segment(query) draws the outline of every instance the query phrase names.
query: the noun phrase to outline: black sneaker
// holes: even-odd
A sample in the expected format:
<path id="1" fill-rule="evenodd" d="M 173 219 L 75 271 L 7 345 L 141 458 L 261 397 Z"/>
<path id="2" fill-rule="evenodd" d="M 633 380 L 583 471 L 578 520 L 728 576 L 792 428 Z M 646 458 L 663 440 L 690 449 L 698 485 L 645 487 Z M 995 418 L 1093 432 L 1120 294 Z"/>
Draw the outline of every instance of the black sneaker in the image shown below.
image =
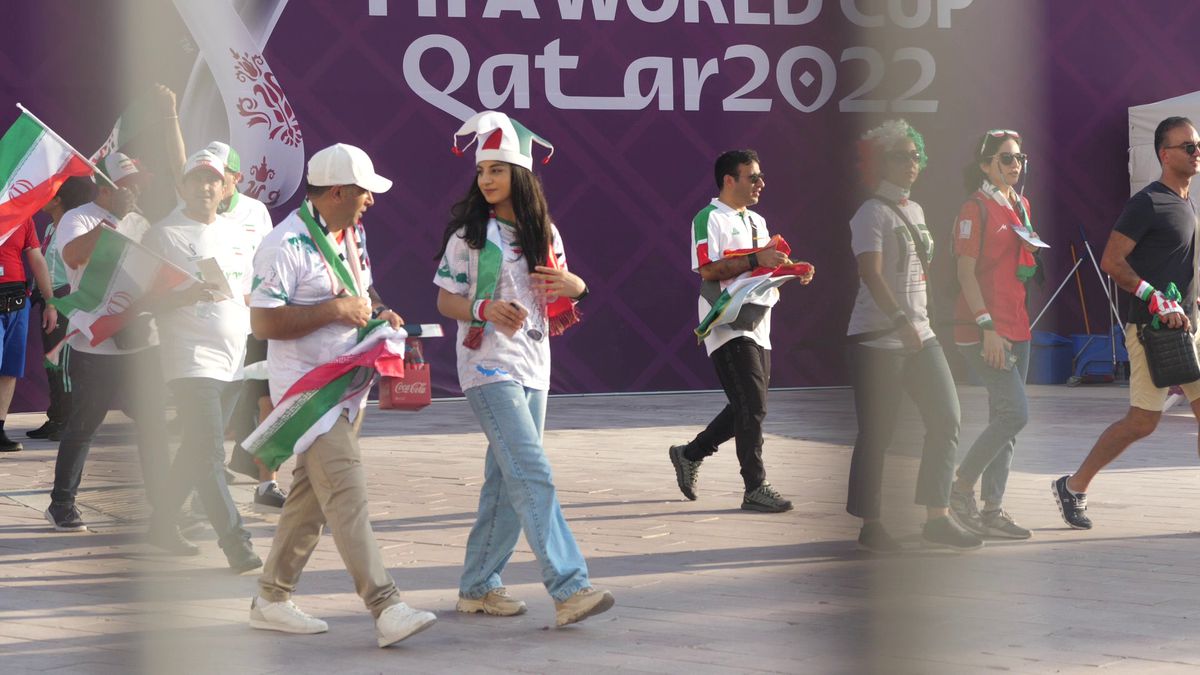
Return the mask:
<path id="1" fill-rule="evenodd" d="M 742 510 L 750 510 L 770 513 L 774 513 L 790 511 L 793 507 L 792 503 L 784 498 L 767 482 L 763 482 L 758 488 L 744 493 L 744 498 L 741 506 Z"/>
<path id="2" fill-rule="evenodd" d="M 172 555 L 183 556 L 191 556 L 200 554 L 200 548 L 185 539 L 181 534 L 177 525 L 173 523 L 164 525 L 152 525 L 146 535 L 146 541 Z"/>
<path id="3" fill-rule="evenodd" d="M 857 543 L 859 549 L 876 553 L 886 554 L 899 552 L 904 547 L 889 535 L 879 521 L 865 522 L 860 531 Z"/>
<path id="4" fill-rule="evenodd" d="M 33 439 L 49 439 L 50 434 L 59 431 L 62 425 L 57 422 L 48 420 L 37 429 L 31 430 L 26 432 L 26 436 Z"/>
<path id="5" fill-rule="evenodd" d="M 976 535 L 983 536 L 987 534 L 987 529 L 984 525 L 974 496 L 974 492 L 962 493 L 952 488 L 949 501 L 950 515 L 960 527 Z"/>
<path id="6" fill-rule="evenodd" d="M 264 491 L 256 489 L 254 499 L 255 507 L 270 509 L 282 509 L 286 499 L 286 493 L 280 488 L 276 482 L 272 481 L 267 489 Z"/>
<path id="7" fill-rule="evenodd" d="M 263 562 L 260 557 L 256 554 L 250 544 L 247 542 L 236 547 L 231 551 L 226 551 L 226 556 L 229 567 L 235 573 L 240 574 L 263 567 Z"/>
<path id="8" fill-rule="evenodd" d="M 66 505 L 52 504 L 43 512 L 48 522 L 54 527 L 55 531 L 64 532 L 79 532 L 88 530 L 81 519 L 80 513 L 74 504 Z"/>
<path id="9" fill-rule="evenodd" d="M 943 516 L 927 521 L 922 532 L 922 540 L 927 546 L 935 548 L 944 548 L 962 551 L 976 550 L 984 546 L 981 538 L 961 528 L 947 516 Z"/>
<path id="10" fill-rule="evenodd" d="M 1017 540 L 1029 539 L 1032 535 L 1031 531 L 1018 525 L 1007 512 L 1002 509 L 981 512 L 981 521 L 986 529 L 984 536 Z"/>
<path id="11" fill-rule="evenodd" d="M 9 439 L 4 431 L 0 429 L 0 452 L 15 452 L 23 450 L 22 444 L 16 441 Z"/>
<path id="12" fill-rule="evenodd" d="M 256 480 L 259 478 L 259 466 L 254 460 L 253 456 L 247 451 L 239 443 L 234 446 L 228 466 L 229 469 L 237 473 L 242 474 Z"/>
<path id="13" fill-rule="evenodd" d="M 1071 528 L 1084 530 L 1091 529 L 1092 523 L 1085 513 L 1087 506 L 1086 494 L 1080 493 L 1073 493 L 1067 486 L 1067 481 L 1069 477 L 1065 475 L 1052 482 L 1052 492 L 1056 500 L 1060 514 L 1064 520 Z"/>
<path id="14" fill-rule="evenodd" d="M 693 501 L 697 499 L 695 489 L 697 484 L 699 468 L 702 462 L 688 460 L 684 453 L 686 445 L 670 446 L 669 456 L 676 473 L 678 487 L 686 498 Z"/>

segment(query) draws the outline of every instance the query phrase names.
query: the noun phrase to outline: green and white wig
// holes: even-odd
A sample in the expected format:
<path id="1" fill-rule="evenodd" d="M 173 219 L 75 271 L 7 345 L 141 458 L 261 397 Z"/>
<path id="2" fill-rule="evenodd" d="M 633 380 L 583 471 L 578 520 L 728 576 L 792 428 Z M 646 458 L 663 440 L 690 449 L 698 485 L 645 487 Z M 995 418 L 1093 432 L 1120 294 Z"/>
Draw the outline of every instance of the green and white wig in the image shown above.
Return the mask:
<path id="1" fill-rule="evenodd" d="M 887 121 L 863 134 L 857 144 L 858 156 L 858 167 L 863 184 L 874 190 L 882 179 L 882 168 L 884 160 L 884 154 L 903 141 L 911 140 L 920 157 L 919 168 L 924 170 L 928 163 L 923 136 L 903 119 Z"/>

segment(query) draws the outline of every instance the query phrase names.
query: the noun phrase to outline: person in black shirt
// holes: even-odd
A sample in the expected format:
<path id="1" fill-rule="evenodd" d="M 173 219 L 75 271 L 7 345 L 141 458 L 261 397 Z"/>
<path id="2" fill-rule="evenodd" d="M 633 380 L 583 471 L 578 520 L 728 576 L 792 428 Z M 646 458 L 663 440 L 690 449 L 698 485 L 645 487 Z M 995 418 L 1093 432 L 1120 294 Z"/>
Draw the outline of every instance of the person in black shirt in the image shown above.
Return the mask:
<path id="1" fill-rule="evenodd" d="M 1170 328 L 1191 328 L 1196 323 L 1197 297 L 1195 245 L 1197 214 L 1188 197 L 1190 179 L 1200 171 L 1200 136 L 1191 121 L 1183 117 L 1169 117 L 1158 124 L 1153 143 L 1162 168 L 1162 176 L 1129 199 L 1104 250 L 1101 266 L 1132 298 L 1125 333 L 1130 362 L 1130 408 L 1124 417 L 1106 428 L 1074 475 L 1062 476 L 1053 482 L 1052 489 L 1065 522 L 1075 529 L 1090 529 L 1092 524 L 1086 512 L 1086 490 L 1096 474 L 1136 441 L 1151 434 L 1159 423 L 1168 389 L 1156 387 L 1151 380 L 1143 350 L 1137 336 L 1137 326 L 1150 323 L 1156 316 Z M 1200 381 L 1182 385 L 1194 412 L 1200 420 Z M 1169 284 L 1176 286 L 1179 296 L 1172 300 Z"/>

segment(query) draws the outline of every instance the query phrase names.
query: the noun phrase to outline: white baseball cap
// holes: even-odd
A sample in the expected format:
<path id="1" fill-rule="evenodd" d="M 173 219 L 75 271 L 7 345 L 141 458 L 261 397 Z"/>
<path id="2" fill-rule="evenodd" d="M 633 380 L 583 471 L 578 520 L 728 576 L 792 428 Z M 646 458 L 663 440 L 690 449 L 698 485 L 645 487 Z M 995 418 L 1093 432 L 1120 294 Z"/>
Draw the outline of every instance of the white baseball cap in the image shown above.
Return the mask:
<path id="1" fill-rule="evenodd" d="M 366 153 L 358 147 L 340 143 L 320 150 L 309 159 L 307 181 L 312 186 L 355 185 L 374 193 L 384 193 L 392 187 L 392 181 L 375 173 L 373 163 Z"/>
<path id="2" fill-rule="evenodd" d="M 240 156 L 232 147 L 225 143 L 218 141 L 214 141 L 204 148 L 204 149 L 213 154 L 222 162 L 225 170 L 234 173 L 240 173 L 241 169 Z"/>
<path id="3" fill-rule="evenodd" d="M 182 176 L 186 176 L 197 170 L 206 170 L 212 172 L 218 177 L 223 179 L 224 175 L 225 163 L 217 156 L 206 149 L 196 152 L 187 159 Z"/>
<path id="4" fill-rule="evenodd" d="M 148 174 L 141 170 L 137 162 L 121 152 L 112 152 L 99 160 L 96 165 L 100 172 L 106 176 L 115 184 L 124 179 L 135 175 L 139 179 L 149 178 Z"/>

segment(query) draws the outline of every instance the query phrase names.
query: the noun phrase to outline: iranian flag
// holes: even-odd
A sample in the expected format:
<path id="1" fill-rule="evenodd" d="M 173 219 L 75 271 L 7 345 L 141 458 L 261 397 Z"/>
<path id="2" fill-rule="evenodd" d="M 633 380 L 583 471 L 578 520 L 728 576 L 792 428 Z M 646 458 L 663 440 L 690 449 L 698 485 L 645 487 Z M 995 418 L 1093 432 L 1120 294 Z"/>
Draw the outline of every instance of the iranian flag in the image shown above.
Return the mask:
<path id="1" fill-rule="evenodd" d="M 243 443 L 244 447 L 268 468 L 275 471 L 289 456 L 306 451 L 317 438 L 332 429 L 346 406 L 360 407 L 368 394 L 377 372 L 393 377 L 404 377 L 403 360 L 405 331 L 393 329 L 386 321 L 376 320 L 360 331 L 360 341 L 345 354 L 313 369 L 303 376 L 286 392 L 270 414 Z"/>
<path id="2" fill-rule="evenodd" d="M 749 275 L 731 282 L 712 303 L 708 312 L 694 331 L 699 341 L 703 341 L 716 326 L 732 323 L 737 319 L 743 306 L 747 304 L 763 304 L 770 291 L 793 279 L 808 276 L 814 269 L 807 262 L 789 262 L 776 268 L 756 267 Z M 774 248 L 786 256 L 792 252 L 786 241 L 779 235 L 774 235 L 766 246 L 752 249 L 727 250 L 722 253 L 724 258 L 744 256 L 770 248 Z"/>
<path id="3" fill-rule="evenodd" d="M 134 304 L 139 301 L 151 301 L 173 291 L 180 290 L 201 281 L 111 227 L 100 225 L 102 230 L 77 289 L 62 298 L 48 299 L 57 309 L 68 317 L 72 331 L 81 333 L 95 346 L 110 338 L 138 314 Z"/>
<path id="4" fill-rule="evenodd" d="M 92 168 L 80 155 L 25 110 L 0 140 L 0 182 L 3 186 L 0 196 L 0 238 L 4 239 L 19 226 L 27 221 L 52 199 L 63 182 L 70 176 L 84 176 L 92 174 Z"/>

